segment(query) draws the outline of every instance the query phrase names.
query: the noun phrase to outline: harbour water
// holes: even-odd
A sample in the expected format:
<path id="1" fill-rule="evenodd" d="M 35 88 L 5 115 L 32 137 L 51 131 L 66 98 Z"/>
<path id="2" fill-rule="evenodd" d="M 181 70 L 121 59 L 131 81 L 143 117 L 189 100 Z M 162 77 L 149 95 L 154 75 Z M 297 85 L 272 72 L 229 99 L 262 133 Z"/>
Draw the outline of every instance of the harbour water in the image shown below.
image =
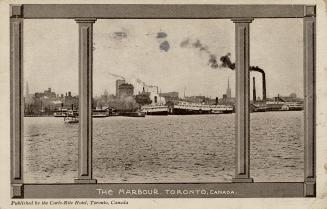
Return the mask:
<path id="1" fill-rule="evenodd" d="M 93 119 L 93 176 L 101 183 L 108 182 L 112 183 L 151 182 L 230 182 L 234 174 L 235 153 L 235 114 L 221 114 L 223 115 L 149 116 L 142 118 L 119 117 L 97 118 Z M 251 175 L 256 182 L 270 181 L 274 182 L 303 181 L 303 161 L 304 157 L 303 144 L 303 111 L 296 111 L 292 112 L 267 112 L 251 114 Z M 77 175 L 78 139 L 78 124 L 67 124 L 63 122 L 63 118 L 47 117 L 25 117 L 24 122 L 24 182 L 29 183 L 72 183 Z"/>

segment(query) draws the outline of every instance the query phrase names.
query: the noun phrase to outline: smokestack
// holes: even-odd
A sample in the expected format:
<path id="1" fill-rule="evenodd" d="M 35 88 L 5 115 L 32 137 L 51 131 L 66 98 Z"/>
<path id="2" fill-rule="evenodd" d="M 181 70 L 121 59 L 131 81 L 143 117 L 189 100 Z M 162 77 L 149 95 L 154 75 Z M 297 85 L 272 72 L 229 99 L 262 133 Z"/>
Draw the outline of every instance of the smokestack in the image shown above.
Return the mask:
<path id="1" fill-rule="evenodd" d="M 262 85 L 263 91 L 262 89 L 263 93 L 263 101 L 266 101 L 266 81 L 265 74 L 264 70 L 260 68 L 257 66 L 251 66 L 250 69 L 250 71 L 254 71 L 259 72 L 262 74 Z"/>
<path id="2" fill-rule="evenodd" d="M 260 72 L 262 75 L 262 79 L 263 97 L 263 101 L 266 101 L 266 81 L 265 74 L 264 70 L 257 66 L 250 66 L 250 69 L 248 70 L 253 71 Z M 220 57 L 221 65 L 218 67 L 225 67 L 234 70 L 235 68 L 235 63 L 233 63 L 230 59 L 230 53 L 227 53 L 227 55 Z"/>
<path id="3" fill-rule="evenodd" d="M 266 101 L 266 83 L 265 72 L 263 72 L 262 75 L 262 79 L 263 93 L 263 101 Z"/>
<path id="4" fill-rule="evenodd" d="M 255 77 L 253 77 L 253 102 L 257 101 L 256 100 L 256 90 L 255 81 Z"/>
<path id="5" fill-rule="evenodd" d="M 216 105 L 218 105 L 218 97 L 216 97 L 215 102 Z"/>

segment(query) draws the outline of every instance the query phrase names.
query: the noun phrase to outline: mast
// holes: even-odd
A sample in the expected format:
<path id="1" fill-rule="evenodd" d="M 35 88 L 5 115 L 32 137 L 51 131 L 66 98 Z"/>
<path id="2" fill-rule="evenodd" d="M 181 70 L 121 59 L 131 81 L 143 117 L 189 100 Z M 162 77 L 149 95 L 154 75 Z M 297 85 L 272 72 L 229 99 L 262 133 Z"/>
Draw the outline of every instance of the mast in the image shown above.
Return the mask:
<path id="1" fill-rule="evenodd" d="M 186 85 L 184 88 L 184 100 L 185 98 L 185 97 Z"/>

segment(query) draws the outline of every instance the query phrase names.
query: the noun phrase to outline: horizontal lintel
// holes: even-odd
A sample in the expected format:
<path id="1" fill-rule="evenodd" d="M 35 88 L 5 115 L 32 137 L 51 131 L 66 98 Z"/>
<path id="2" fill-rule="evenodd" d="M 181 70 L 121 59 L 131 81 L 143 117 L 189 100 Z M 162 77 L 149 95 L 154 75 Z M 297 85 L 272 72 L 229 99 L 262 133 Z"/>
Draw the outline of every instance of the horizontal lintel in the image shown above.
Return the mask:
<path id="1" fill-rule="evenodd" d="M 308 11 L 312 14 L 314 5 L 215 5 L 177 4 L 179 5 L 169 4 L 162 5 L 156 4 L 75 4 L 23 4 L 23 15 L 25 19 L 49 19 L 53 18 L 60 19 L 90 18 L 105 19 L 175 19 L 224 19 L 244 17 L 259 18 L 301 18 L 307 15 Z"/>

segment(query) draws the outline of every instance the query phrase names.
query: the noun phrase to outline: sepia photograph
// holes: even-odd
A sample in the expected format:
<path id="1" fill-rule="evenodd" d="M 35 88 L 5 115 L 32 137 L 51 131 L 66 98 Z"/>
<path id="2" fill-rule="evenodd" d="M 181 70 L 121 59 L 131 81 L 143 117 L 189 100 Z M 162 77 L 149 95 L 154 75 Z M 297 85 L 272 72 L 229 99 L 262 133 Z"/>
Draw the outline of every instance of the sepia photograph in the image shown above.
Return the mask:
<path id="1" fill-rule="evenodd" d="M 322 56 L 318 53 L 322 48 L 317 42 L 322 40 L 317 25 L 322 8 L 320 3 L 313 1 L 295 3 L 287 1 L 282 4 L 269 4 L 178 3 L 168 4 L 162 3 L 122 4 L 118 3 L 84 4 L 10 2 L 6 4 L 8 28 L 8 126 L 8 169 L 8 196 L 11 206 L 80 206 L 127 205 L 132 198 L 146 199 L 151 198 L 165 199 L 194 198 L 206 199 L 255 198 L 303 198 L 309 201 L 325 197 L 318 192 L 326 188 L 317 181 L 317 174 L 327 172 L 327 165 L 320 161 L 317 153 L 322 154 L 321 135 L 317 127 L 322 125 L 318 103 L 322 91 L 318 85 Z"/>
<path id="2" fill-rule="evenodd" d="M 97 20 L 93 26 L 93 95 L 92 99 L 93 165 L 93 177 L 99 182 L 127 183 L 166 182 L 224 182 L 232 181 L 235 168 L 235 114 L 236 108 L 235 85 L 235 44 L 234 23 L 229 20 Z M 24 25 L 24 112 L 24 167 L 26 183 L 60 183 L 73 182 L 77 174 L 79 113 L 78 76 L 78 47 L 77 24 L 70 20 L 25 20 Z M 303 48 L 302 19 L 279 19 L 275 20 L 256 20 L 251 23 L 250 40 L 250 66 L 249 70 L 250 94 L 250 140 L 251 175 L 256 181 L 289 182 L 303 181 L 304 145 Z M 295 33 L 291 40 L 287 36 Z"/>

